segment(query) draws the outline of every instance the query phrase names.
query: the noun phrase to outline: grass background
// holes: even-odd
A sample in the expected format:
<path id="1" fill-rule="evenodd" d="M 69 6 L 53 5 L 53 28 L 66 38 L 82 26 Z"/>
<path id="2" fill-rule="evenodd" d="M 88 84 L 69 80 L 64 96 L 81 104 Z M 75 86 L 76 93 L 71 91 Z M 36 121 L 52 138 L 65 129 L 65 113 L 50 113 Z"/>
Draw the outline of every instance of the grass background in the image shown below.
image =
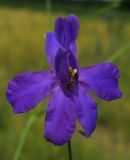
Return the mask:
<path id="1" fill-rule="evenodd" d="M 49 67 L 45 58 L 45 49 L 44 45 L 45 41 L 44 35 L 50 30 L 53 31 L 54 20 L 59 16 L 65 16 L 71 13 L 75 13 L 80 19 L 80 30 L 77 42 L 79 61 L 80 66 L 86 66 L 95 64 L 106 60 L 117 52 L 121 51 L 123 46 L 124 46 L 130 42 L 130 13 L 125 11 L 114 9 L 100 7 L 96 8 L 84 8 L 58 5 L 52 6 L 51 14 L 48 18 L 48 14 L 45 9 L 45 5 L 41 6 L 24 6 L 20 7 L 8 6 L 0 6 L 0 160 L 8 160 L 12 159 L 20 137 L 23 130 L 29 117 L 40 110 L 44 111 L 44 115 L 37 118 L 30 131 L 21 154 L 20 160 L 53 160 L 68 160 L 67 145 L 58 148 L 46 141 L 43 137 L 44 117 L 47 104 L 47 100 L 41 103 L 33 110 L 25 114 L 15 115 L 12 110 L 6 99 L 5 91 L 8 82 L 12 77 L 25 71 L 32 71 L 42 69 L 48 69 Z M 130 49 L 128 49 L 119 57 L 114 62 L 120 70 L 122 75 L 120 79 L 119 85 L 123 93 L 122 99 L 111 102 L 105 102 L 96 98 L 99 109 L 99 117 L 97 127 L 91 138 L 85 138 L 76 131 L 72 140 L 73 154 L 74 160 L 82 159 L 83 160 L 129 160 L 130 158 L 130 99 L 130 61 Z M 77 124 L 77 130 L 81 127 Z M 48 23 L 50 24 L 49 29 L 48 28 Z"/>

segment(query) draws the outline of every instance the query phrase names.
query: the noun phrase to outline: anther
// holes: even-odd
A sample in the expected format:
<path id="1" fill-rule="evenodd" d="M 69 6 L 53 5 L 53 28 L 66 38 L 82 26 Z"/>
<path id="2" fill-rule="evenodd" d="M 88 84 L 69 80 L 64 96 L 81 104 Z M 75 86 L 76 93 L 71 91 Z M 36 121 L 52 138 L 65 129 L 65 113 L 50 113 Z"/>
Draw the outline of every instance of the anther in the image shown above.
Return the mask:
<path id="1" fill-rule="evenodd" d="M 77 69 L 72 69 L 71 65 L 69 68 L 70 74 L 71 72 L 72 78 L 73 76 L 74 78 L 77 73 Z"/>

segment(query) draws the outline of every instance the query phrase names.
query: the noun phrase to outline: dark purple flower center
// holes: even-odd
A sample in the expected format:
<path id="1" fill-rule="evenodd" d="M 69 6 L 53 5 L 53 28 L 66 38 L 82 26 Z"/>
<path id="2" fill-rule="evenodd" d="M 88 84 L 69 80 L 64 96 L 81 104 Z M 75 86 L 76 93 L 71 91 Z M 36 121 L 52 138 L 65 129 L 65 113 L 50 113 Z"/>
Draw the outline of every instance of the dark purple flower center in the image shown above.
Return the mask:
<path id="1" fill-rule="evenodd" d="M 73 94 L 78 94 L 78 67 L 77 62 L 73 54 L 69 51 L 63 49 L 59 49 L 59 50 L 56 56 L 55 61 L 55 68 L 57 77 L 60 85 L 65 95 L 69 97 L 72 97 Z"/>

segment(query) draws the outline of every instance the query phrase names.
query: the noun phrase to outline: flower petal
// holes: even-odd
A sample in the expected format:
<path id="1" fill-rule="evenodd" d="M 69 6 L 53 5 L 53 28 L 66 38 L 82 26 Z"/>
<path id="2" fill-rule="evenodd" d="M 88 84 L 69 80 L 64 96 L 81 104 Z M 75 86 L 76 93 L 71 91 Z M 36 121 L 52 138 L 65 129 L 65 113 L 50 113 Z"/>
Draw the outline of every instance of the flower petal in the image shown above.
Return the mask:
<path id="1" fill-rule="evenodd" d="M 38 72 L 27 72 L 17 76 L 12 80 L 9 83 L 7 89 L 7 98 L 13 107 L 14 112 L 17 113 L 21 113 L 26 112 L 31 109 L 33 108 L 42 100 L 48 95 L 49 95 L 51 89 L 51 85 L 53 81 L 51 73 L 50 73 L 46 71 L 40 71 Z"/>
<path id="2" fill-rule="evenodd" d="M 67 98 L 63 93 L 61 89 L 58 87 L 57 86 L 54 90 L 54 92 L 50 101 L 48 105 L 47 112 L 45 120 L 45 138 L 49 141 L 55 144 L 55 145 L 59 145 L 59 146 L 64 144 L 65 143 L 70 140 L 72 135 L 75 130 L 76 124 L 76 111 L 75 102 L 71 99 Z"/>
<path id="3" fill-rule="evenodd" d="M 55 58 L 56 54 L 58 51 L 60 46 L 55 36 L 55 33 L 51 32 L 48 32 L 46 35 L 46 46 L 45 44 L 46 48 L 46 53 L 47 59 L 49 64 L 54 68 L 55 64 Z"/>
<path id="4" fill-rule="evenodd" d="M 58 41 L 61 45 L 64 48 L 68 49 L 71 44 L 74 43 L 78 35 L 79 28 L 80 26 L 78 18 L 74 15 L 69 15 L 68 17 L 64 18 L 61 17 L 57 18 L 56 22 L 55 20 L 55 34 Z"/>
<path id="5" fill-rule="evenodd" d="M 103 99 L 109 101 L 119 98 L 123 95 L 122 94 L 118 88 L 118 78 L 120 77 L 120 73 L 116 66 L 110 63 L 104 62 L 105 63 L 98 64 L 94 66 L 81 68 L 79 72 L 79 81 L 87 84 L 90 88 L 90 89 L 94 91 L 97 95 L 98 96 Z"/>
<path id="6" fill-rule="evenodd" d="M 75 57 L 77 60 L 77 50 L 76 43 L 75 42 L 71 44 L 69 50 L 70 48 L 70 51 Z"/>
<path id="7" fill-rule="evenodd" d="M 95 101 L 88 95 L 87 94 L 85 90 L 86 89 L 83 89 L 80 85 L 79 90 L 78 103 L 77 107 L 78 105 L 78 114 L 79 120 L 81 124 L 85 130 L 85 132 L 86 136 L 90 136 L 96 127 L 98 111 L 97 110 L 97 106 Z"/>

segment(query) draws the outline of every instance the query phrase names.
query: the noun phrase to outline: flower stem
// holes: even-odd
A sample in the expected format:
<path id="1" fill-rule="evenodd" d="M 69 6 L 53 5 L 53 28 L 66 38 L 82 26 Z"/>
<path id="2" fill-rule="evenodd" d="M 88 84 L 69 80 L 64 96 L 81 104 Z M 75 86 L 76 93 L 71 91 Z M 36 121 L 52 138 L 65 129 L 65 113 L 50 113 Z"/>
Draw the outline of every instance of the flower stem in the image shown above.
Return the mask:
<path id="1" fill-rule="evenodd" d="M 13 160 L 19 160 L 19 158 L 21 154 L 21 152 L 25 143 L 27 136 L 32 126 L 32 125 L 36 119 L 37 117 L 34 115 L 32 115 L 28 120 L 28 121 L 24 129 L 19 141 L 18 146 L 16 150 L 14 155 Z"/>
<path id="2" fill-rule="evenodd" d="M 98 9 L 93 13 L 92 13 L 86 17 L 89 19 L 94 18 L 98 16 L 102 15 L 110 11 L 115 8 L 118 8 L 120 4 L 120 2 L 114 2 L 109 5 L 106 5 L 108 6 L 101 8 L 103 9 Z"/>
<path id="3" fill-rule="evenodd" d="M 112 55 L 114 56 L 112 56 L 105 61 L 111 62 L 115 61 L 115 60 L 126 52 L 130 47 L 130 43 L 128 42 L 127 44 L 122 47 L 116 52 L 114 52 L 116 53 Z"/>
<path id="4" fill-rule="evenodd" d="M 51 27 L 50 23 L 51 24 L 50 20 L 51 22 L 51 14 L 52 10 L 51 12 L 52 7 L 51 4 L 51 0 L 46 0 L 46 10 L 48 18 L 48 28 L 50 31 Z"/>
<path id="5" fill-rule="evenodd" d="M 72 160 L 72 154 L 71 145 L 71 141 L 69 141 L 68 144 L 68 150 L 69 160 Z"/>

